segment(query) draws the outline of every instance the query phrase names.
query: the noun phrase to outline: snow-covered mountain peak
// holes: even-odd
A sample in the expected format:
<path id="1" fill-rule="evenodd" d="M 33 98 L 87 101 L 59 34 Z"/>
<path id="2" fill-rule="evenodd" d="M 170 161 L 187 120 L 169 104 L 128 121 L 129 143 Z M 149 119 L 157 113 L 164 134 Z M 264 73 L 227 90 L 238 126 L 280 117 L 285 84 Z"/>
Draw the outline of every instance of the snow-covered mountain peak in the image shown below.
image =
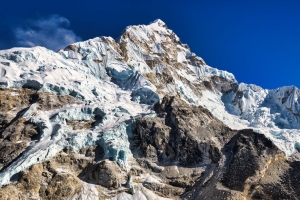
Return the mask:
<path id="1" fill-rule="evenodd" d="M 93 164 L 91 179 L 95 178 L 106 188 L 112 187 L 106 185 L 110 181 L 103 181 L 104 168 L 110 170 L 107 174 L 116 169 L 128 174 L 128 181 L 121 184 L 127 186 L 126 190 L 119 190 L 120 183 L 115 185 L 120 193 L 116 198 L 137 199 L 162 199 L 155 194 L 162 188 L 167 187 L 161 190 L 163 197 L 172 191 L 178 198 L 181 190 L 200 178 L 212 161 L 224 166 L 226 158 L 232 151 L 220 151 L 237 131 L 231 129 L 250 128 L 266 135 L 261 137 L 249 130 L 243 131 L 233 137 L 246 137 L 240 141 L 242 152 L 245 145 L 250 144 L 252 154 L 258 146 L 259 155 L 266 146 L 277 152 L 277 150 L 265 136 L 269 138 L 289 156 L 300 144 L 300 90 L 294 86 L 286 86 L 271 91 L 252 84 L 238 83 L 233 74 L 229 72 L 210 67 L 186 45 L 182 43 L 177 35 L 159 19 L 147 25 L 128 26 L 117 41 L 110 37 L 98 37 L 69 45 L 56 53 L 43 47 L 23 48 L 15 48 L 0 51 L 0 116 L 1 120 L 0 149 L 0 186 L 9 183 L 14 175 L 38 163 L 51 160 L 60 153 L 65 156 L 71 151 L 80 159 L 84 158 L 89 161 L 79 162 L 76 177 L 83 172 L 83 168 L 89 169 L 85 163 Z M 96 184 L 85 183 L 81 192 L 77 194 L 84 199 L 92 193 L 97 200 Z M 57 173 L 71 173 L 62 168 L 57 168 Z M 41 171 L 46 182 L 51 175 Z M 139 191 L 133 196 L 128 195 L 125 191 L 134 193 L 135 188 Z M 186 168 L 187 162 L 196 164 L 191 168 Z M 94 154 L 99 154 L 102 161 L 97 160 Z M 162 181 L 155 173 L 167 178 Z M 203 184 L 210 183 L 203 177 Z M 147 160 L 139 160 L 145 155 Z M 131 181 L 131 172 L 135 181 Z M 206 173 L 207 178 L 214 177 Z M 194 177 L 191 181 L 185 177 Z M 263 143 L 257 142 L 259 137 Z M 53 172 L 52 168 L 45 171 Z M 267 165 L 262 165 L 265 171 Z M 148 193 L 153 189 L 155 193 Z M 108 190 L 107 194 L 114 194 Z"/>
<path id="2" fill-rule="evenodd" d="M 186 83 L 191 82 L 201 84 L 203 80 L 208 80 L 214 76 L 219 76 L 229 81 L 235 81 L 234 76 L 230 73 L 207 66 L 203 59 L 192 53 L 187 45 L 182 43 L 177 35 L 171 30 L 163 26 L 157 25 L 162 23 L 158 20 L 148 25 L 131 26 L 124 31 L 118 40 L 122 55 L 127 63 L 146 77 L 157 88 L 156 92 L 161 95 L 168 94 L 174 95 L 178 92 L 183 94 L 183 98 L 190 102 L 198 104 L 196 99 L 193 97 L 201 97 L 201 91 L 197 91 L 195 86 L 187 86 Z"/>
<path id="3" fill-rule="evenodd" d="M 167 26 L 165 22 L 164 23 L 161 19 L 157 19 L 155 20 L 148 25 L 157 25 L 161 27 L 167 28 Z"/>

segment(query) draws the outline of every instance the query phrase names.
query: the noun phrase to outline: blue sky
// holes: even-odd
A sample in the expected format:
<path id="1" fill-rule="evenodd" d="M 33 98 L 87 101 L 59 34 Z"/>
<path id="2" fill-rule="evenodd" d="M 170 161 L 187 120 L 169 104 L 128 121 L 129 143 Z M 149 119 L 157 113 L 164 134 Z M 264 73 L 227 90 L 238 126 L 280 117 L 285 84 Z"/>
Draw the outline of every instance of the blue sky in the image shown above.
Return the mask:
<path id="1" fill-rule="evenodd" d="M 300 1 L 284 0 L 253 0 L 249 1 L 227 0 L 206 0 L 174 1 L 154 0 L 150 1 L 142 0 L 138 1 L 134 0 L 90 0 L 86 1 L 78 0 L 67 0 L 61 1 L 55 0 L 47 1 L 25 0 L 2 0 L 0 4 L 0 50 L 17 46 L 29 46 L 42 45 L 54 50 L 76 41 L 84 40 L 99 36 L 110 36 L 117 38 L 124 28 L 128 25 L 146 24 L 158 18 L 162 19 L 180 38 L 183 43 L 187 43 L 193 52 L 204 59 L 208 65 L 231 72 L 235 75 L 239 82 L 252 83 L 270 89 L 286 85 L 295 85 L 300 88 L 300 79 L 298 78 L 300 70 Z"/>

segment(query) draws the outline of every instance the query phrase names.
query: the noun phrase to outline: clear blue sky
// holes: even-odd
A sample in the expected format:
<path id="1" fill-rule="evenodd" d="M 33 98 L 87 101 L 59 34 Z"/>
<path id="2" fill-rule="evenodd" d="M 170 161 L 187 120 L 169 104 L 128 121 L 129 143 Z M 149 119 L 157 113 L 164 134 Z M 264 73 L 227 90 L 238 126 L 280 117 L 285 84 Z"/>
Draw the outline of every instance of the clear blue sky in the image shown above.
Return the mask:
<path id="1" fill-rule="evenodd" d="M 193 52 L 204 59 L 208 65 L 231 72 L 235 75 L 239 82 L 252 83 L 270 89 L 286 85 L 295 85 L 300 88 L 300 81 L 299 77 L 300 67 L 300 1 L 284 0 L 226 0 L 206 0 L 174 1 L 154 0 L 150 1 L 142 0 L 103 0 L 59 0 L 44 1 L 28 0 L 0 0 L 0 49 L 10 48 L 14 46 L 22 46 L 43 45 L 53 49 L 63 46 L 70 41 L 86 40 L 98 36 L 110 36 L 117 38 L 123 29 L 128 25 L 146 24 L 158 18 L 162 19 L 181 39 L 182 43 L 187 43 Z"/>

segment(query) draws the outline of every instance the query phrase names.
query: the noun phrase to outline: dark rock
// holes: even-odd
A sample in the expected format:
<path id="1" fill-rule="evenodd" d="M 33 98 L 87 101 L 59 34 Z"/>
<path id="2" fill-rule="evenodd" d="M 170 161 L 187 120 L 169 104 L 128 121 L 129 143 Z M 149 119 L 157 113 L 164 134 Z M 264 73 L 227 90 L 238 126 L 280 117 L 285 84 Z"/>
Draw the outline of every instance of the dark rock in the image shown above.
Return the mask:
<path id="1" fill-rule="evenodd" d="M 126 183 L 127 177 L 126 173 L 123 171 L 115 161 L 105 160 L 93 165 L 89 165 L 85 170 L 85 177 L 89 180 L 93 181 L 98 184 L 109 189 L 116 189 L 120 187 L 121 185 Z"/>
<path id="2" fill-rule="evenodd" d="M 230 164 L 225 172 L 221 181 L 223 185 L 233 190 L 244 191 L 245 187 L 245 183 L 248 178 L 254 176 L 258 171 L 262 171 L 265 166 L 268 163 L 269 159 L 275 157 L 276 154 L 281 153 L 279 149 L 268 139 L 262 134 L 255 133 L 251 130 L 243 130 L 233 137 L 233 138 L 225 147 L 226 151 L 231 152 L 232 154 L 229 159 L 230 159 Z"/>
<path id="3" fill-rule="evenodd" d="M 160 164 L 164 164 L 178 162 L 179 165 L 186 166 L 194 166 L 201 163 L 203 160 L 208 161 L 216 162 L 220 159 L 222 144 L 226 143 L 234 133 L 234 132 L 217 119 L 213 117 L 209 111 L 201 107 L 193 106 L 186 103 L 177 97 L 173 97 L 165 96 L 160 104 L 155 104 L 155 109 L 158 114 L 164 117 L 147 117 L 137 120 L 136 125 L 135 133 L 139 140 L 139 155 L 155 162 L 157 158 Z M 217 138 L 218 142 L 212 142 L 212 138 Z"/>

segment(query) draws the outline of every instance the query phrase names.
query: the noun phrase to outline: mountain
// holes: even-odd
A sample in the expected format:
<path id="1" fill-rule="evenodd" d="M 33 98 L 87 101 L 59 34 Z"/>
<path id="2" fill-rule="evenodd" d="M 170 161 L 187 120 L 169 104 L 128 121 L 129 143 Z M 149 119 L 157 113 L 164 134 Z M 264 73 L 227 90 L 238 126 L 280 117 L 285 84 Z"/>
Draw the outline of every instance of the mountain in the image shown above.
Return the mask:
<path id="1" fill-rule="evenodd" d="M 161 20 L 156 20 L 148 25 L 128 26 L 116 40 L 110 37 L 100 37 L 72 44 L 55 52 L 42 47 L 24 48 L 14 48 L 0 51 L 0 186 L 0 199 L 246 199 L 300 199 L 298 169 L 300 161 L 298 149 L 299 145 L 300 91 L 294 85 L 273 90 L 268 90 L 252 84 L 238 83 L 233 74 L 208 66 L 204 60 L 191 51 L 188 45 L 182 43 L 177 35 Z"/>

